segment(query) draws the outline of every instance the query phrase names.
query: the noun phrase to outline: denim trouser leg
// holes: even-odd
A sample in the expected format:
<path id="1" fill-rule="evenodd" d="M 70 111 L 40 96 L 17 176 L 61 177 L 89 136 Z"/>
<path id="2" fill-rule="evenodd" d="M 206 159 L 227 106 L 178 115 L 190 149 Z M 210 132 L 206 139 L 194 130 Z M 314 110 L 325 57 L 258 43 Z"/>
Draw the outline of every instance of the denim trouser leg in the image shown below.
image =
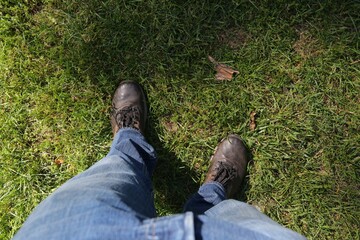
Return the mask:
<path id="1" fill-rule="evenodd" d="M 230 199 L 232 200 L 225 200 L 208 210 L 202 215 L 198 215 L 197 218 L 196 234 L 204 239 L 234 239 L 238 238 L 245 239 L 273 239 L 286 240 L 290 239 L 303 240 L 306 238 L 295 232 L 282 226 L 265 215 L 252 206 L 246 203 Z M 213 228 L 220 222 L 223 223 L 221 230 Z M 237 237 L 234 236 L 235 231 Z"/>
<path id="2" fill-rule="evenodd" d="M 224 221 L 236 223 L 240 220 L 245 219 L 255 219 L 280 226 L 280 225 L 264 214 L 259 211 L 254 207 L 246 203 L 232 199 L 228 199 L 223 201 L 217 205 L 210 209 L 205 212 L 204 215 L 215 218 L 224 220 Z"/>
<path id="3" fill-rule="evenodd" d="M 204 184 L 199 188 L 198 192 L 191 196 L 185 205 L 184 211 L 190 211 L 196 214 L 195 219 L 195 230 L 196 238 L 203 239 L 237 239 L 240 235 L 242 239 L 305 239 L 304 237 L 290 230 L 283 227 L 250 205 L 246 203 L 231 199 L 232 200 L 226 200 L 226 193 L 224 188 L 220 183 L 214 182 L 210 182 L 205 184 Z M 221 225 L 220 229 L 215 227 L 215 226 Z"/>
<path id="4" fill-rule="evenodd" d="M 87 170 L 68 181 L 42 202 L 38 206 L 28 218 L 15 237 L 21 239 L 106 239 L 105 234 L 119 232 L 127 236 L 118 236 L 118 239 L 134 238 L 135 231 L 119 231 L 119 228 L 130 229 L 140 225 L 143 219 L 156 217 L 150 176 L 156 163 L 156 158 L 154 150 L 140 133 L 133 129 L 120 129 L 116 135 L 108 155 Z M 104 231 L 90 231 L 95 227 L 102 227 Z"/>
<path id="5" fill-rule="evenodd" d="M 184 207 L 184 212 L 189 211 L 193 212 L 196 214 L 202 214 L 206 212 L 208 210 L 221 202 L 226 199 L 226 195 L 224 187 L 219 183 L 217 182 L 211 182 L 203 184 L 199 189 L 198 192 L 191 196 L 189 200 L 187 202 Z"/>
<path id="6" fill-rule="evenodd" d="M 234 200 L 225 200 L 225 191 L 221 184 L 214 182 L 210 182 L 201 186 L 198 192 L 192 196 L 185 207 L 186 213 L 159 218 L 155 218 L 156 214 L 154 204 L 150 177 L 155 166 L 156 160 L 154 149 L 148 144 L 140 133 L 133 129 L 121 129 L 116 135 L 108 155 L 87 170 L 68 181 L 37 206 L 13 239 L 54 239 L 58 240 L 79 239 L 107 239 L 111 240 L 136 239 L 194 240 L 196 235 L 200 239 L 239 239 L 239 235 L 243 239 L 304 239 L 300 235 L 281 226 L 248 205 Z M 191 211 L 200 214 L 195 216 Z"/>

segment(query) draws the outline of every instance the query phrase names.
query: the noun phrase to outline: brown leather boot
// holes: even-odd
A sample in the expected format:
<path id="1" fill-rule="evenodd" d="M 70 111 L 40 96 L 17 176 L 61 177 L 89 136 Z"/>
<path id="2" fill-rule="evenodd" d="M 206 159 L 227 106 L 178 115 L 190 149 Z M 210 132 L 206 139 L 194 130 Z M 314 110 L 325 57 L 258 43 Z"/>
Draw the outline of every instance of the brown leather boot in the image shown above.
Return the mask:
<path id="1" fill-rule="evenodd" d="M 212 181 L 215 181 L 220 183 L 225 187 L 227 198 L 234 198 L 239 191 L 242 182 L 245 176 L 247 166 L 249 159 L 246 147 L 240 137 L 236 135 L 232 134 L 226 138 L 221 141 L 216 148 L 214 154 L 211 159 L 211 164 L 205 180 L 205 183 Z"/>
<path id="2" fill-rule="evenodd" d="M 147 109 L 145 95 L 140 85 L 133 81 L 124 81 L 120 83 L 120 84 L 114 94 L 112 102 L 111 120 L 112 130 L 114 135 L 118 132 L 120 128 L 127 127 L 133 128 L 139 130 L 144 135 L 147 115 Z"/>

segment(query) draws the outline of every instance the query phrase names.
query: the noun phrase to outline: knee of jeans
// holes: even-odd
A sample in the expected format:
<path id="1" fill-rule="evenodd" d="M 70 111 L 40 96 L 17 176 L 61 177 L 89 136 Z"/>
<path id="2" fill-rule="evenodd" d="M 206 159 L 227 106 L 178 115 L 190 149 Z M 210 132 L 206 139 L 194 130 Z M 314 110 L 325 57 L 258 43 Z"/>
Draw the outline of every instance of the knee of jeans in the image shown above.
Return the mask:
<path id="1" fill-rule="evenodd" d="M 229 204 L 236 205 L 240 203 L 244 203 L 234 199 L 228 199 L 223 201 L 226 202 Z"/>
<path id="2" fill-rule="evenodd" d="M 242 212 L 246 209 L 252 211 L 257 211 L 257 210 L 248 204 L 234 199 L 228 199 L 221 202 L 204 213 L 209 216 L 220 215 L 227 215 L 229 216 L 235 214 L 239 214 L 237 213 Z"/>
<path id="3" fill-rule="evenodd" d="M 248 205 L 249 204 L 233 199 L 227 199 L 223 201 L 220 203 L 227 206 L 227 208 L 237 207 L 240 207 L 244 205 Z"/>

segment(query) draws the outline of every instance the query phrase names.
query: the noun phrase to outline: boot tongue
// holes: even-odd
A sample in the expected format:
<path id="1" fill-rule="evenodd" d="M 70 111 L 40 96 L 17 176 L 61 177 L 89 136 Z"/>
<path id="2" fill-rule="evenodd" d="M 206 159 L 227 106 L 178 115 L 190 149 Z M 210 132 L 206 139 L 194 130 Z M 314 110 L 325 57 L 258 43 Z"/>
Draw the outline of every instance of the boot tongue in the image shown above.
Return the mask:
<path id="1" fill-rule="evenodd" d="M 236 177 L 236 170 L 232 165 L 228 164 L 225 162 L 220 161 L 216 167 L 215 169 L 217 173 L 214 179 L 214 181 L 216 181 L 220 183 L 225 187 L 227 187 L 227 184 Z"/>

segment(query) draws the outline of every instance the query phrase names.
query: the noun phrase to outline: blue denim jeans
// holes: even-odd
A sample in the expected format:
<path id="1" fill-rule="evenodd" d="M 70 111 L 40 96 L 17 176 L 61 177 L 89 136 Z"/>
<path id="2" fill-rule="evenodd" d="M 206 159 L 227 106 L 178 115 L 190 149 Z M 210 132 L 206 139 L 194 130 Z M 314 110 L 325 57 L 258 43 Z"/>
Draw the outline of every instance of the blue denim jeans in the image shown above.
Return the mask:
<path id="1" fill-rule="evenodd" d="M 156 155 L 153 148 L 138 131 L 128 128 L 123 128 L 117 133 L 107 156 L 82 173 L 69 180 L 38 205 L 17 233 L 14 239 L 107 239 L 169 239 L 173 240 L 182 239 L 293 239 L 304 239 L 304 237 L 292 231 L 281 226 L 248 204 L 233 200 L 226 200 L 225 191 L 222 185 L 216 182 L 212 182 L 202 185 L 197 193 L 193 195 L 185 205 L 184 213 L 163 217 L 156 217 L 151 179 L 151 176 L 156 164 Z"/>

